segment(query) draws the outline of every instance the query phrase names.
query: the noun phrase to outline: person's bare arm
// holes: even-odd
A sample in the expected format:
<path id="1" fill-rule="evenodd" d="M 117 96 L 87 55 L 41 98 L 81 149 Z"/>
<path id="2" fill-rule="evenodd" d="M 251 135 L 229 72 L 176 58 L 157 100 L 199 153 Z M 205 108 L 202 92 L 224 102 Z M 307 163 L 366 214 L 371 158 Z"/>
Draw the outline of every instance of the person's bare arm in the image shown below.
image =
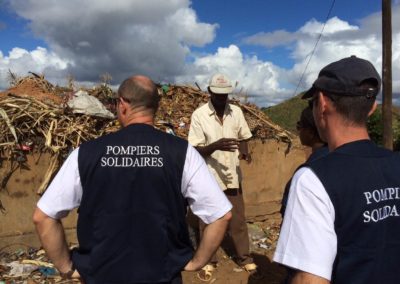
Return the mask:
<path id="1" fill-rule="evenodd" d="M 222 138 L 206 146 L 197 146 L 195 147 L 198 152 L 204 157 L 210 156 L 213 152 L 218 150 L 223 151 L 228 151 L 232 152 L 236 151 L 239 147 L 239 143 L 237 139 L 229 138 Z"/>
<path id="2" fill-rule="evenodd" d="M 200 269 L 207 264 L 209 260 L 218 248 L 223 239 L 226 230 L 232 215 L 230 211 L 214 222 L 206 226 L 201 240 L 198 248 L 193 258 L 187 264 L 184 269 L 186 271 L 195 271 Z"/>
<path id="3" fill-rule="evenodd" d="M 60 220 L 54 219 L 48 216 L 42 211 L 37 207 L 33 215 L 33 221 L 35 225 L 40 241 L 47 255 L 52 262 L 58 270 L 62 273 L 67 273 L 72 267 L 72 262 L 70 258 L 70 254 L 68 246 L 66 240 L 63 226 Z M 74 278 L 79 278 L 79 274 L 76 270 L 72 276 Z"/>
<path id="4" fill-rule="evenodd" d="M 251 163 L 252 159 L 252 158 L 248 150 L 248 145 L 247 140 L 242 140 L 244 141 L 240 141 L 239 146 L 239 150 L 240 156 L 239 154 L 239 159 L 243 159 L 244 160 L 249 164 Z"/>
<path id="5" fill-rule="evenodd" d="M 291 279 L 290 284 L 330 284 L 330 281 L 324 278 L 307 272 L 301 271 L 296 271 Z"/>

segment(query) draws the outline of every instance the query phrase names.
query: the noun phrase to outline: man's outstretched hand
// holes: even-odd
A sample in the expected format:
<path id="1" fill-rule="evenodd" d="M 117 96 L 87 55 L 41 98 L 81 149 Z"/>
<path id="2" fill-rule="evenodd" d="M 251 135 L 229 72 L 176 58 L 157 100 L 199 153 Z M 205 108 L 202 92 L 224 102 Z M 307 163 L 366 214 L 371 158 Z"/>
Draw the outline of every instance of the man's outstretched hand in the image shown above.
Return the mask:
<path id="1" fill-rule="evenodd" d="M 237 139 L 231 138 L 222 138 L 211 144 L 215 150 L 226 151 L 234 152 L 235 151 L 238 149 L 239 149 L 239 142 Z"/>

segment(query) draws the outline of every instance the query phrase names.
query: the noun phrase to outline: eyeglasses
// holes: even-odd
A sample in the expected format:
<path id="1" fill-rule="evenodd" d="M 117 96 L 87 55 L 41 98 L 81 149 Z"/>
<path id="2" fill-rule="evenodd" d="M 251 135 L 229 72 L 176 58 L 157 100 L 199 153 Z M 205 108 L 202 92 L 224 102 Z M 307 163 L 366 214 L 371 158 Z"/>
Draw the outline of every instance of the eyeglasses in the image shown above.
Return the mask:
<path id="1" fill-rule="evenodd" d="M 308 107 L 311 109 L 313 109 L 314 99 L 312 98 L 308 100 Z"/>
<path id="2" fill-rule="evenodd" d="M 302 122 L 301 121 L 297 121 L 296 126 L 296 130 L 298 131 L 304 128 L 305 128 Z"/>
<path id="3" fill-rule="evenodd" d="M 314 102 L 318 102 L 318 96 L 313 96 L 312 98 L 308 100 L 308 105 L 312 110 L 313 108 Z M 337 97 L 337 95 L 334 99 L 332 96 L 325 94 L 323 94 L 323 96 L 329 98 L 332 102 L 336 102 L 339 101 L 340 97 Z"/>
<path id="4" fill-rule="evenodd" d="M 116 107 L 120 102 L 122 100 L 129 103 L 131 102 L 130 100 L 124 97 L 120 96 L 116 97 L 111 99 L 111 104 L 115 106 Z"/>
<path id="5" fill-rule="evenodd" d="M 108 106 L 107 106 L 112 113 L 116 114 L 117 112 L 118 105 L 120 104 L 121 100 L 122 100 L 130 104 L 130 100 L 124 97 L 120 96 L 112 98 L 111 97 L 108 101 Z"/>

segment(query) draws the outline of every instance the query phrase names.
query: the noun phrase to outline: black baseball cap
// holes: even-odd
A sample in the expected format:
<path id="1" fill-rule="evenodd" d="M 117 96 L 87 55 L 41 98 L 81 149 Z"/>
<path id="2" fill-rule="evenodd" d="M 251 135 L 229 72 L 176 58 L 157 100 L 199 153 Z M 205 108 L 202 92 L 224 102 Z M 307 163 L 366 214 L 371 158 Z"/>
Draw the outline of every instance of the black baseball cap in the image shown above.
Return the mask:
<path id="1" fill-rule="evenodd" d="M 316 90 L 326 91 L 336 95 L 347 96 L 358 96 L 375 97 L 379 92 L 381 84 L 381 78 L 371 62 L 357 57 L 353 55 L 353 56 L 341 59 L 326 66 L 320 71 L 317 79 L 313 84 L 311 88 L 303 94 L 302 99 L 311 98 Z M 359 87 L 366 81 L 371 83 L 373 87 L 366 88 L 364 87 Z"/>

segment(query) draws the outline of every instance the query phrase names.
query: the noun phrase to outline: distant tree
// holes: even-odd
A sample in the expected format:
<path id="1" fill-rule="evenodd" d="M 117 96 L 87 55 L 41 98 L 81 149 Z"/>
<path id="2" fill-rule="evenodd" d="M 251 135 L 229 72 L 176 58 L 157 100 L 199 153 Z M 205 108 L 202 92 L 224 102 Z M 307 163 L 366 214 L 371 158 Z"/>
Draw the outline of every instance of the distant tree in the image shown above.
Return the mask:
<path id="1" fill-rule="evenodd" d="M 382 115 L 382 111 L 380 107 L 376 109 L 376 110 L 369 118 L 367 124 L 368 132 L 371 139 L 373 141 L 378 145 L 382 146 L 383 144 L 383 130 Z"/>
<path id="2" fill-rule="evenodd" d="M 367 122 L 367 126 L 369 135 L 372 141 L 374 141 L 378 145 L 383 146 L 383 129 L 382 114 L 382 110 L 380 105 L 373 114 L 369 118 Z M 400 127 L 399 129 L 400 121 L 400 116 L 395 114 L 393 117 L 393 150 L 400 151 Z"/>

